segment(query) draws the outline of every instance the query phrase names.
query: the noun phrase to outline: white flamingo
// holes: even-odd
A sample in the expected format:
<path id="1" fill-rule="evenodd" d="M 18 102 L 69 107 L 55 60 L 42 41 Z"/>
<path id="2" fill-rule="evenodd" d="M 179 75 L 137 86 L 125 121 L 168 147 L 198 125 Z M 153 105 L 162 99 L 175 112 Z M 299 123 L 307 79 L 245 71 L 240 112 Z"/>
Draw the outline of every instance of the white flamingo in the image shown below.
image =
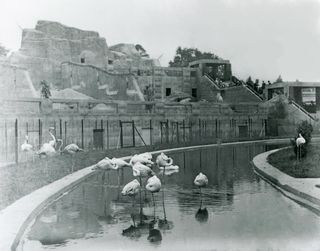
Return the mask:
<path id="1" fill-rule="evenodd" d="M 33 147 L 32 145 L 28 143 L 28 135 L 25 136 L 25 140 L 24 142 L 21 146 L 21 150 L 26 153 L 26 157 L 27 159 L 27 154 L 30 153 L 34 152 L 33 151 Z M 33 160 L 34 162 L 34 157 L 32 154 Z"/>
<path id="2" fill-rule="evenodd" d="M 202 188 L 208 185 L 208 179 L 206 175 L 201 172 L 196 176 L 196 177 L 194 181 L 194 183 L 200 190 L 200 199 L 202 203 L 202 197 L 201 188 Z"/>
<path id="3" fill-rule="evenodd" d="M 75 154 L 79 152 L 83 152 L 84 150 L 77 145 L 78 144 L 72 143 L 68 145 L 61 151 L 59 152 L 69 154 L 71 155 L 71 163 L 72 161 L 71 171 L 73 172 L 75 164 Z M 63 143 L 62 144 L 62 139 L 61 142 L 60 148 L 61 148 Z"/>
<path id="4" fill-rule="evenodd" d="M 57 153 L 55 149 L 55 148 L 57 141 L 55 137 L 52 133 L 51 130 L 52 130 L 50 127 L 49 132 L 49 133 L 52 138 L 52 140 L 48 143 L 44 143 L 41 147 L 39 151 L 37 151 L 37 154 L 41 157 L 42 155 L 47 156 L 52 156 L 56 154 Z"/>
<path id="5" fill-rule="evenodd" d="M 157 156 L 156 163 L 157 164 L 159 168 L 164 168 L 168 166 L 171 166 L 173 164 L 173 160 L 174 159 L 170 158 L 162 152 L 161 154 Z"/>
<path id="6" fill-rule="evenodd" d="M 194 181 L 194 184 L 201 189 L 203 187 L 207 186 L 208 182 L 208 179 L 206 175 L 201 172 L 196 176 L 196 177 Z"/>
<path id="7" fill-rule="evenodd" d="M 301 150 L 302 144 L 303 146 L 306 142 L 306 141 L 302 135 L 300 134 L 302 133 L 299 133 L 299 137 L 296 139 L 297 153 L 297 157 L 300 161 L 301 157 Z"/>
<path id="8" fill-rule="evenodd" d="M 143 164 L 139 162 L 138 162 L 133 165 L 132 166 L 133 176 L 135 177 L 139 177 L 140 184 L 142 185 L 142 178 L 144 177 L 148 177 L 154 175 L 154 173 L 151 168 L 146 165 Z M 141 188 L 140 191 L 140 203 L 143 203 L 141 202 L 142 198 L 141 193 Z M 146 197 L 146 190 L 145 192 L 145 199 Z"/>
<path id="9" fill-rule="evenodd" d="M 139 162 L 140 163 L 145 165 L 152 166 L 153 164 L 152 160 L 149 159 L 150 156 L 149 155 L 141 154 L 137 155 L 137 154 L 135 155 L 131 158 L 130 163 L 132 166 L 137 163 Z"/>
<path id="10" fill-rule="evenodd" d="M 124 196 L 127 196 L 132 197 L 132 206 L 134 209 L 135 203 L 135 196 L 139 193 L 140 189 L 140 184 L 138 180 L 136 179 L 135 179 L 124 186 L 122 192 L 120 193 Z M 134 225 L 135 227 L 135 223 L 133 215 L 132 217 Z"/>
<path id="11" fill-rule="evenodd" d="M 155 212 L 155 206 L 154 193 L 156 193 L 160 191 L 161 187 L 161 182 L 159 178 L 155 175 L 154 175 L 147 180 L 146 189 L 147 190 L 150 192 L 151 192 L 154 206 L 154 214 Z"/>
<path id="12" fill-rule="evenodd" d="M 112 161 L 112 160 L 107 157 L 105 157 L 105 158 L 101 160 L 96 164 L 94 165 L 93 169 L 106 170 L 116 170 L 116 167 Z"/>

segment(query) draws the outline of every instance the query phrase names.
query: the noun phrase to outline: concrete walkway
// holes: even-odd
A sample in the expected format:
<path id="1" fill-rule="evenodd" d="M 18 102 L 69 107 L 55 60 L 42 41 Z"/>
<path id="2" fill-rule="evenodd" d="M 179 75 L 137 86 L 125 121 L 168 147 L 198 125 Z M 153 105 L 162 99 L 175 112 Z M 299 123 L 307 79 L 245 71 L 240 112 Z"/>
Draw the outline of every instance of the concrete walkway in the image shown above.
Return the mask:
<path id="1" fill-rule="evenodd" d="M 267 162 L 267 157 L 271 154 L 282 149 L 279 149 L 274 150 L 262 153 L 254 157 L 252 163 L 253 161 L 254 170 L 259 176 L 274 186 L 282 192 L 288 197 L 320 213 L 320 188 L 316 187 L 316 185 L 320 185 L 320 178 L 295 178 L 288 175 L 282 172 Z"/>

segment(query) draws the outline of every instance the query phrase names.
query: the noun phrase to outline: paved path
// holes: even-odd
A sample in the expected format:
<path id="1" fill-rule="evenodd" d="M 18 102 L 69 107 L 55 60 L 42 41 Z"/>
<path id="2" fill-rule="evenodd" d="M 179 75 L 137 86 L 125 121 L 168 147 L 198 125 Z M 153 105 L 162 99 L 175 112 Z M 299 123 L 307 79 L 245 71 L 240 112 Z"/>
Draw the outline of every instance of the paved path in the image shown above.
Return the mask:
<path id="1" fill-rule="evenodd" d="M 254 169 L 257 174 L 277 188 L 281 191 L 287 196 L 296 201 L 314 209 L 320 213 L 320 188 L 316 187 L 316 185 L 320 185 L 320 178 L 295 178 L 284 173 L 279 170 L 267 162 L 267 158 L 270 154 L 275 152 L 281 150 L 281 149 L 274 150 L 262 153 L 254 157 L 253 160 Z"/>

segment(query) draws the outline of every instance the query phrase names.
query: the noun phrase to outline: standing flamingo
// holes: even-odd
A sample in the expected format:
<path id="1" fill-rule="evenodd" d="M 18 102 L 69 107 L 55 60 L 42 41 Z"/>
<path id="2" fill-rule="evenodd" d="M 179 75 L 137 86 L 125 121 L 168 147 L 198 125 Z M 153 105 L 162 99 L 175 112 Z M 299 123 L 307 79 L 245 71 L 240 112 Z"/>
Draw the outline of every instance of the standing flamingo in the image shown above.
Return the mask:
<path id="1" fill-rule="evenodd" d="M 201 188 L 206 187 L 208 183 L 208 179 L 206 175 L 204 175 L 201 171 L 196 177 L 194 181 L 194 183 L 198 188 L 199 186 L 200 192 L 200 198 L 202 204 L 202 197 Z"/>
<path id="2" fill-rule="evenodd" d="M 127 196 L 132 197 L 132 206 L 134 209 L 135 201 L 135 197 L 138 193 L 140 189 L 140 184 L 137 179 L 134 180 L 125 185 L 121 193 L 123 196 Z M 135 226 L 134 216 L 133 218 L 134 228 Z"/>
<path id="3" fill-rule="evenodd" d="M 302 133 L 299 133 L 299 137 L 296 139 L 297 153 L 297 159 L 300 160 L 301 158 L 301 150 L 302 144 L 303 146 L 306 142 L 306 141 L 302 135 L 300 134 Z"/>
<path id="4" fill-rule="evenodd" d="M 27 160 L 27 155 L 28 153 L 32 153 L 33 151 L 33 147 L 32 145 L 28 143 L 28 135 L 25 136 L 25 140 L 24 142 L 21 146 L 21 150 L 26 153 L 26 158 Z M 33 158 L 33 162 L 34 160 L 34 156 L 32 156 Z"/>
<path id="5" fill-rule="evenodd" d="M 71 161 L 72 165 L 71 168 L 71 172 L 73 172 L 75 164 L 75 154 L 79 152 L 83 152 L 84 150 L 77 145 L 73 143 L 68 145 L 60 152 L 62 153 L 66 153 L 71 155 Z M 62 146 L 62 139 L 61 142 L 60 149 Z"/>
<path id="6" fill-rule="evenodd" d="M 151 191 L 154 207 L 154 218 L 155 216 L 155 206 L 154 193 L 156 193 L 160 191 L 161 187 L 161 182 L 159 178 L 155 175 L 154 175 L 147 180 L 146 188 L 150 193 Z"/>

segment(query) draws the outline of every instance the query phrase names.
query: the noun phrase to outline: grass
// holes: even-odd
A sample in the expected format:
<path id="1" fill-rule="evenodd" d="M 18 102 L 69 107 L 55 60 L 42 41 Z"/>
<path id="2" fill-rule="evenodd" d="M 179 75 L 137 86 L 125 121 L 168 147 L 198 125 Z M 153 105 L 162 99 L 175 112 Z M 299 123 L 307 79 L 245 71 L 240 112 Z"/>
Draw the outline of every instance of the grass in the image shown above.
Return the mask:
<path id="1" fill-rule="evenodd" d="M 298 178 L 320 178 L 320 144 L 310 144 L 308 147 L 308 152 L 306 157 L 299 161 L 297 160 L 292 148 L 291 147 L 287 149 L 281 150 L 270 155 L 269 154 L 268 161 L 269 163 L 283 172 L 293 177 Z"/>

